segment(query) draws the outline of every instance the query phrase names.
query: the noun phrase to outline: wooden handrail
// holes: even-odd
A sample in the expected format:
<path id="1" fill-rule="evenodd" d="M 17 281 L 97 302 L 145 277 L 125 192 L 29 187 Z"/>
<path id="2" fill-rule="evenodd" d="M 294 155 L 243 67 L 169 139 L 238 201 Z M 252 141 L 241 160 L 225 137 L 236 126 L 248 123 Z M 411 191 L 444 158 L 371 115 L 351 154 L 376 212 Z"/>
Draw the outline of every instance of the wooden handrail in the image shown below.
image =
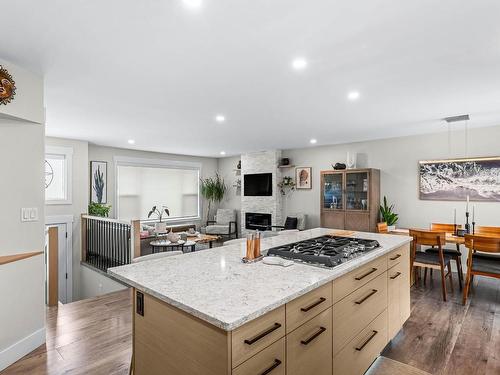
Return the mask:
<path id="1" fill-rule="evenodd" d="M 37 251 L 39 252 L 34 252 L 24 253 L 9 255 L 0 256 L 0 265 L 2 265 L 14 262 L 25 259 L 42 254 L 44 253 L 41 251 Z"/>

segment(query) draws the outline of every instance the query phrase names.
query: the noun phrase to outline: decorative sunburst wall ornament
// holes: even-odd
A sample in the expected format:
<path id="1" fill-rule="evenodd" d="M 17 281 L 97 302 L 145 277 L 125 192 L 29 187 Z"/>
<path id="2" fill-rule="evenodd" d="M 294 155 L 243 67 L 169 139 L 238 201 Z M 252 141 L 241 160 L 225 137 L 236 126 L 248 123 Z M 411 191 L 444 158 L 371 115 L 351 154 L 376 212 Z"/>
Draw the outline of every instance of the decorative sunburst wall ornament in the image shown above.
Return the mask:
<path id="1" fill-rule="evenodd" d="M 12 77 L 7 70 L 0 65 L 0 104 L 6 105 L 12 101 L 14 97 L 16 90 L 15 82 Z"/>

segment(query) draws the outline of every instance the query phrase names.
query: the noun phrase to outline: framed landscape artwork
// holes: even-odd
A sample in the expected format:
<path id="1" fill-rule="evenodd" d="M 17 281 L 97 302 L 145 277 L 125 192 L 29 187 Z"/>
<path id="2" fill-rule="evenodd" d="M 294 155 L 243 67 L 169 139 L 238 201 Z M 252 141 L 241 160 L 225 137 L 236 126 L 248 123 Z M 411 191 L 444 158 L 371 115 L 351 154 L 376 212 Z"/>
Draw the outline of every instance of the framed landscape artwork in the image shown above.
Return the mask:
<path id="1" fill-rule="evenodd" d="M 425 200 L 448 200 L 453 201 L 466 200 L 468 195 L 471 201 L 493 201 L 500 202 L 500 157 L 493 157 L 489 158 L 479 158 L 446 160 L 424 161 L 419 162 L 419 189 L 420 199 Z"/>
<path id="2" fill-rule="evenodd" d="M 90 199 L 92 203 L 107 204 L 107 162 L 99 161 L 91 161 L 90 170 L 91 188 Z"/>
<path id="3" fill-rule="evenodd" d="M 311 183 L 312 179 L 311 174 L 312 168 L 310 167 L 297 167 L 295 171 L 296 173 L 296 189 L 310 189 L 312 188 Z"/>

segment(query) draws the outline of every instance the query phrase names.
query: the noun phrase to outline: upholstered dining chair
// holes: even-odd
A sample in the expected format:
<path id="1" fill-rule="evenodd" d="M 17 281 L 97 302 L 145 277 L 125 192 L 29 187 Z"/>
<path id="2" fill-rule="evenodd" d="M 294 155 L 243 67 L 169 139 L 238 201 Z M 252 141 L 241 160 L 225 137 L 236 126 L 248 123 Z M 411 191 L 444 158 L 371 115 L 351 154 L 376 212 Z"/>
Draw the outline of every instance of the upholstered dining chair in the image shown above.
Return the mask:
<path id="1" fill-rule="evenodd" d="M 377 232 L 380 233 L 387 234 L 388 232 L 388 227 L 387 222 L 381 222 L 377 223 Z"/>
<path id="2" fill-rule="evenodd" d="M 306 215 L 301 213 L 297 214 L 290 214 L 286 217 L 285 222 L 283 225 L 278 225 L 270 226 L 274 229 L 281 230 L 305 230 L 306 222 Z"/>
<path id="3" fill-rule="evenodd" d="M 500 279 L 500 237 L 486 236 L 473 235 L 465 234 L 465 245 L 468 249 L 467 270 L 467 275 L 463 292 L 463 304 L 465 305 L 470 288 L 471 281 L 474 275 L 492 277 Z"/>
<path id="4" fill-rule="evenodd" d="M 463 272 L 461 258 L 460 244 L 457 243 L 455 247 L 443 247 L 443 253 L 451 257 L 456 263 L 460 290 L 462 290 L 463 280 Z M 431 223 L 431 231 L 441 232 L 445 232 L 447 234 L 455 234 L 455 224 L 451 224 Z M 438 249 L 434 247 L 425 250 L 426 252 L 433 253 L 437 253 Z M 456 229 L 460 229 L 463 227 L 457 224 Z M 431 276 L 432 274 L 432 268 L 431 270 Z"/>
<path id="5" fill-rule="evenodd" d="M 208 220 L 205 232 L 207 234 L 226 236 L 230 239 L 234 237 L 234 238 L 238 238 L 238 234 L 236 218 L 236 211 L 232 209 L 218 209 L 216 215 L 215 220 Z"/>
<path id="6" fill-rule="evenodd" d="M 410 229 L 409 234 L 413 238 L 411 254 L 411 267 L 418 267 L 436 269 L 440 270 L 441 276 L 441 281 L 443 300 L 447 301 L 446 292 L 446 277 L 449 277 L 450 281 L 450 288 L 453 293 L 453 287 L 451 267 L 451 257 L 444 254 L 443 247 L 446 242 L 446 232 L 437 232 L 429 230 Z M 417 251 L 418 246 L 430 246 L 438 248 L 436 253 Z M 415 279 L 417 281 L 419 274 L 415 268 Z M 447 272 L 445 275 L 445 268 L 447 268 Z"/>
<path id="7" fill-rule="evenodd" d="M 500 237 L 500 227 L 488 226 L 476 226 L 474 229 L 474 235 L 487 236 Z"/>

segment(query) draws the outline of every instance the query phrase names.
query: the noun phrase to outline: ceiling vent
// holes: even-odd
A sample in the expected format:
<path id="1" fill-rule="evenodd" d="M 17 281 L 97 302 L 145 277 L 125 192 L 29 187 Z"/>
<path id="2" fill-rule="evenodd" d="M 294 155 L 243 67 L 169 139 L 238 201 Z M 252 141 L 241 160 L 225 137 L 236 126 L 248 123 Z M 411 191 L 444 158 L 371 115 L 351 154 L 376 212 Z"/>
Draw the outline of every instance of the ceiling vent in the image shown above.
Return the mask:
<path id="1" fill-rule="evenodd" d="M 464 115 L 452 116 L 443 118 L 443 120 L 447 122 L 448 124 L 456 122 L 466 121 L 470 119 L 470 116 L 467 114 L 462 114 Z"/>

